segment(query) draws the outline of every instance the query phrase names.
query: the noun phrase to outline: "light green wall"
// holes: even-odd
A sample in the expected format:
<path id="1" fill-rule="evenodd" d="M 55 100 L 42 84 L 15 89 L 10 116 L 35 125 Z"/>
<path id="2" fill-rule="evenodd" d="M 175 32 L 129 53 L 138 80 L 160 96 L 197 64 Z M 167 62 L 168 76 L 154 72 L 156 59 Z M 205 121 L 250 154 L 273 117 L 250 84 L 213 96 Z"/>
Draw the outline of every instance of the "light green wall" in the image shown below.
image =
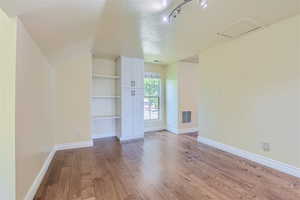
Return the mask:
<path id="1" fill-rule="evenodd" d="M 211 48 L 200 54 L 200 68 L 199 77 L 200 83 L 199 118 L 200 136 L 212 139 L 222 143 L 230 145 L 280 161 L 299 167 L 300 167 L 300 50 L 300 16 L 298 16 L 282 21 L 265 29 L 215 47 Z M 271 145 L 271 152 L 266 152 L 262 151 L 261 142 L 269 142 Z"/>
<path id="2" fill-rule="evenodd" d="M 8 18 L 4 12 L 0 8 L 0 199 L 11 200 L 15 200 L 15 130 L 15 93 L 16 47 L 16 18 Z"/>

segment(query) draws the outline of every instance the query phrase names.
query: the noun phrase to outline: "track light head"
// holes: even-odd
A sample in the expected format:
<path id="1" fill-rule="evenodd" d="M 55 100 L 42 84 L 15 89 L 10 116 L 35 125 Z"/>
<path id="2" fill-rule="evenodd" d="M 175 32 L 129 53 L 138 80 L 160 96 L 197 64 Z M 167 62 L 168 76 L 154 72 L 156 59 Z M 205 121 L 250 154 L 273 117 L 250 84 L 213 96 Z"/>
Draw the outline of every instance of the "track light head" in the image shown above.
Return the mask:
<path id="1" fill-rule="evenodd" d="M 188 3 L 192 2 L 194 0 L 184 0 L 184 1 L 174 8 L 170 13 L 167 18 L 168 18 L 168 22 L 171 23 L 171 19 L 175 19 L 177 16 L 177 15 L 181 14 L 181 13 L 183 6 L 187 4 Z M 208 0 L 198 0 L 198 2 L 200 6 L 200 7 L 204 9 L 208 7 Z M 163 18 L 163 21 L 167 21 L 167 20 Z"/>

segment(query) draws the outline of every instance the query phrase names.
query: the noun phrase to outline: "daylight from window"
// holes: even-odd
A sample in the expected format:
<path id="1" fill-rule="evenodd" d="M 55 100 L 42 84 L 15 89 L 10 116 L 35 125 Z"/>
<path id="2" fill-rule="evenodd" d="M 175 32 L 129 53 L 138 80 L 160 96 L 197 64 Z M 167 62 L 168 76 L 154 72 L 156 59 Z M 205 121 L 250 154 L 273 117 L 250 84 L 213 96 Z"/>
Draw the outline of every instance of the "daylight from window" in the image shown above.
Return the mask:
<path id="1" fill-rule="evenodd" d="M 159 78 L 145 77 L 144 80 L 144 105 L 144 120 L 159 120 L 160 118 L 160 93 L 161 81 Z"/>

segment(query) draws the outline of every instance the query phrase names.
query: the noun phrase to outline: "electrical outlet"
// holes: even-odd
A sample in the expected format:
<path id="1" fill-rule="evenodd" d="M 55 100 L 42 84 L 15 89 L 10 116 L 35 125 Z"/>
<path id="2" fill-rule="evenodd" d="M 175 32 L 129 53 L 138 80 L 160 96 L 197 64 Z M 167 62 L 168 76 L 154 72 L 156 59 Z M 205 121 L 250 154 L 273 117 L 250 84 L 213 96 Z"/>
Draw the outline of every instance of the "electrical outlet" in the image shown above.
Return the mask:
<path id="1" fill-rule="evenodd" d="M 270 143 L 264 142 L 262 144 L 262 150 L 266 152 L 269 152 L 271 150 L 270 147 Z"/>

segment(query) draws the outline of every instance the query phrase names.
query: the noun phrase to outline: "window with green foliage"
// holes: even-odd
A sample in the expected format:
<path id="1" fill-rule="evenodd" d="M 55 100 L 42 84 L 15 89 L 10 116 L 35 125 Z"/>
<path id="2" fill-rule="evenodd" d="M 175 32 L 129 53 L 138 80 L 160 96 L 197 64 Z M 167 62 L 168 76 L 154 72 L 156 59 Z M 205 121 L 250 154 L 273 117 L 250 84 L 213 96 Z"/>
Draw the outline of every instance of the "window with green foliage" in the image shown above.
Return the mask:
<path id="1" fill-rule="evenodd" d="M 145 76 L 144 81 L 144 120 L 159 120 L 160 118 L 160 105 L 161 85 L 161 79 L 157 77 Z"/>

